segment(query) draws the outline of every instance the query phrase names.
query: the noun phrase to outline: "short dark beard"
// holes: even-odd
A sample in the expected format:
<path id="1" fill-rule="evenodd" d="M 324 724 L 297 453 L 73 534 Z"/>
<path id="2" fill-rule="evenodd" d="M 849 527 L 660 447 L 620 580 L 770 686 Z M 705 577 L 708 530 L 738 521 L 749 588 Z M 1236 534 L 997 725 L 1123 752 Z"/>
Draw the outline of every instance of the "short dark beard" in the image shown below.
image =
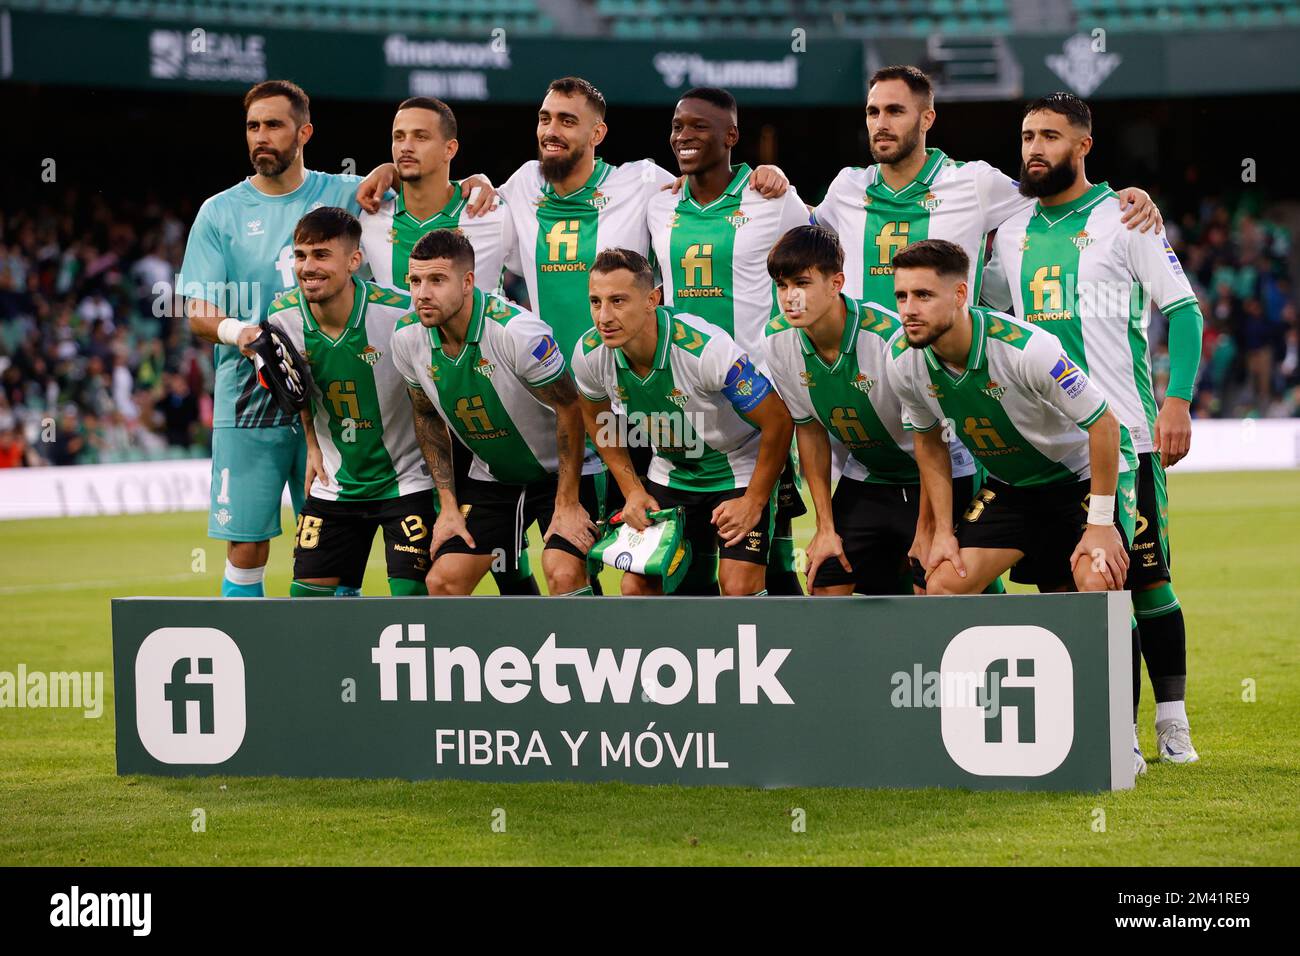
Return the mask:
<path id="1" fill-rule="evenodd" d="M 1025 164 L 1022 159 L 1018 189 L 1021 195 L 1030 198 L 1038 198 L 1056 195 L 1068 190 L 1078 180 L 1078 170 L 1069 156 L 1060 164 L 1049 167 L 1048 172 L 1035 179 L 1030 178 Z"/>
<path id="2" fill-rule="evenodd" d="M 298 156 L 298 148 L 296 144 L 290 150 L 283 152 L 272 150 L 270 155 L 263 154 L 255 158 L 250 155 L 250 159 L 255 170 L 258 174 L 272 179 L 282 174 L 291 166 Z"/>
<path id="3" fill-rule="evenodd" d="M 930 346 L 953 327 L 953 323 L 951 320 L 947 326 L 932 332 L 923 340 L 915 341 L 904 331 L 904 334 L 910 347 L 916 349 L 921 349 Z"/>
<path id="4" fill-rule="evenodd" d="M 539 145 L 539 160 L 543 176 L 546 181 L 552 183 L 560 182 L 566 178 L 574 171 L 581 160 L 582 152 L 575 150 L 556 156 L 545 153 Z"/>
<path id="5" fill-rule="evenodd" d="M 920 120 L 905 136 L 899 136 L 897 140 L 898 150 L 896 157 L 891 164 L 900 162 L 911 156 L 918 146 L 921 138 L 920 127 Z M 883 162 L 877 153 L 873 142 L 870 146 L 873 159 L 878 163 Z"/>

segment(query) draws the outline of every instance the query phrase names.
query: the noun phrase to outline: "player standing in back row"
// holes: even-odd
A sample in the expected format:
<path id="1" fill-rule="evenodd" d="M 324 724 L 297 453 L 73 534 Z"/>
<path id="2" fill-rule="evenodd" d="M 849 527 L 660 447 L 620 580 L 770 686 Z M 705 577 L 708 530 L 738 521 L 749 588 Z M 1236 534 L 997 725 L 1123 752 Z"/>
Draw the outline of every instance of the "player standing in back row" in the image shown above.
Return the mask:
<path id="1" fill-rule="evenodd" d="M 460 230 L 475 248 L 475 286 L 487 293 L 499 289 L 504 259 L 515 232 L 505 205 L 498 201 L 475 218 L 468 215 L 471 195 L 449 176 L 450 166 L 459 149 L 457 120 L 450 106 L 438 99 L 416 96 L 402 102 L 395 113 L 391 134 L 392 161 L 397 175 L 394 197 L 383 202 L 377 211 L 361 213 L 363 251 L 375 278 L 382 285 L 408 290 L 408 263 L 416 242 L 429 232 L 440 229 Z M 535 595 L 539 593 L 525 550 L 521 552 L 518 566 L 508 571 L 496 568 L 492 574 L 501 595 Z M 457 483 L 465 482 L 472 456 L 458 443 L 452 443 L 453 466 Z"/>
<path id="2" fill-rule="evenodd" d="M 1186 710 L 1186 631 L 1182 610 L 1171 584 L 1165 471 L 1188 453 L 1191 436 L 1190 406 L 1200 358 L 1203 321 L 1196 298 L 1166 237 L 1124 230 L 1120 217 L 1122 204 L 1106 183 L 1089 184 L 1084 162 L 1092 147 L 1091 112 L 1085 102 L 1070 93 L 1056 93 L 1030 103 L 1023 117 L 1021 191 L 1038 202 L 1012 216 L 999 230 L 994 245 L 1018 318 L 1051 331 L 1062 341 L 1068 355 L 1100 388 L 1132 436 L 1140 464 L 1137 492 L 1138 518 L 1127 585 L 1132 592 L 1137 624 L 1134 633 L 1134 717 L 1140 692 L 1141 655 L 1145 657 L 1156 699 L 1156 730 L 1160 759 L 1178 764 L 1196 762 Z M 1147 334 L 1152 306 L 1158 307 L 1169 323 L 1170 380 L 1163 406 L 1157 412 Z"/>
<path id="3" fill-rule="evenodd" d="M 647 216 L 654 255 L 661 273 L 665 303 L 699 316 L 725 330 L 760 369 L 767 372 L 763 329 L 774 310 L 773 283 L 766 270 L 767 253 L 788 230 L 808 224 L 808 210 L 792 186 L 780 197 L 766 198 L 749 184 L 752 172 L 747 164 L 731 165 L 731 151 L 739 139 L 737 104 L 732 94 L 720 88 L 698 87 L 684 92 L 674 111 L 669 141 L 685 179 L 680 193 L 661 191 L 650 198 Z M 780 481 L 771 558 L 765 581 L 769 595 L 795 595 L 803 593 L 794 569 L 792 520 L 806 512 L 797 487 L 793 462 L 788 462 Z M 678 593 L 700 593 L 701 574 L 697 571 Z"/>

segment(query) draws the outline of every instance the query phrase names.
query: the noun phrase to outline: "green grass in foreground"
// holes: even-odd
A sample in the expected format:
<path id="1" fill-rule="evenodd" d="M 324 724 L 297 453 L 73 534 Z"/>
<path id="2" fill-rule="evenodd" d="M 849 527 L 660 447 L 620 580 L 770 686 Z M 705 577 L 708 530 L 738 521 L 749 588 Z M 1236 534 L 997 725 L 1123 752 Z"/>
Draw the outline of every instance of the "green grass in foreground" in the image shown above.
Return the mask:
<path id="1" fill-rule="evenodd" d="M 1093 794 L 974 793 L 953 791 L 761 790 L 570 784 L 499 785 L 460 782 L 340 781 L 225 778 L 120 778 L 115 775 L 111 686 L 98 721 L 68 710 L 2 710 L 0 719 L 0 864 L 1164 864 L 1295 864 L 1300 844 L 1300 719 L 1296 629 L 1300 473 L 1175 475 L 1170 482 L 1177 584 L 1189 626 L 1190 715 L 1202 763 L 1188 768 L 1154 765 L 1133 792 Z M 111 685 L 109 598 L 127 595 L 214 595 L 225 559 L 221 544 L 205 539 L 202 515 L 177 515 L 0 523 L 0 670 L 102 670 Z M 273 543 L 270 592 L 285 595 L 289 573 L 287 537 Z M 1141 723 L 1144 747 L 1154 750 L 1153 707 L 1147 687 Z M 367 593 L 385 593 L 384 574 L 373 554 Z M 791 809 L 807 811 L 806 833 L 791 832 Z M 207 832 L 191 832 L 193 809 L 205 809 Z M 506 810 L 506 833 L 492 832 L 493 809 Z M 193 572 L 195 548 L 206 548 L 206 572 Z M 1241 700 L 1245 679 L 1255 680 L 1256 702 Z M 1096 808 L 1105 810 L 1106 832 L 1093 831 Z M 805 519 L 796 544 L 805 542 L 812 527 Z"/>

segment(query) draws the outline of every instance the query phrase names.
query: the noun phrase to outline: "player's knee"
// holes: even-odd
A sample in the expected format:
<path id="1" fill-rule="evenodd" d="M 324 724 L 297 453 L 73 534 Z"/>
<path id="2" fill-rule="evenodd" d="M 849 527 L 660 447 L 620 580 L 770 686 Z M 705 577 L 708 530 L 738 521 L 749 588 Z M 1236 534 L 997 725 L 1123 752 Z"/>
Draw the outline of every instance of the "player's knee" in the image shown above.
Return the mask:
<path id="1" fill-rule="evenodd" d="M 1081 592 L 1109 591 L 1109 586 L 1102 575 L 1089 569 L 1075 572 L 1075 581 L 1076 589 Z"/>
<path id="2" fill-rule="evenodd" d="M 448 573 L 449 569 L 444 562 L 436 562 L 426 576 L 425 582 L 429 594 L 435 596 L 452 596 L 464 593 L 455 577 Z"/>
<path id="3" fill-rule="evenodd" d="M 566 554 L 552 558 L 548 556 L 544 563 L 544 569 L 550 594 L 567 594 L 588 586 L 585 562 L 572 556 Z"/>
<path id="4" fill-rule="evenodd" d="M 648 577 L 630 572 L 625 572 L 621 582 L 621 595 L 626 596 L 652 596 L 661 593 Z"/>
<path id="5" fill-rule="evenodd" d="M 764 589 L 765 570 L 763 566 L 743 563 L 741 568 L 731 567 L 720 568 L 719 585 L 723 596 L 743 596 L 752 595 Z"/>
<path id="6" fill-rule="evenodd" d="M 971 593 L 966 583 L 966 579 L 961 578 L 950 565 L 944 565 L 933 573 L 927 580 L 924 594 L 929 596 L 956 595 Z"/>
<path id="7" fill-rule="evenodd" d="M 227 549 L 228 558 L 233 565 L 240 568 L 256 568 L 265 566 L 269 558 L 270 541 L 249 542 L 245 541 L 229 541 Z"/>

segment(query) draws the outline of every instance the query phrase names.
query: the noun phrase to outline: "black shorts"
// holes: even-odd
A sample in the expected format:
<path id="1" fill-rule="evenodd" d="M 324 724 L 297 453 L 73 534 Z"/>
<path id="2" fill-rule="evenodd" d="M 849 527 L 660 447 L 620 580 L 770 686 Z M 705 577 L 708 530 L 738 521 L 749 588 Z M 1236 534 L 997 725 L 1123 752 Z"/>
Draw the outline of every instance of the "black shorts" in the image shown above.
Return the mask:
<path id="1" fill-rule="evenodd" d="M 800 493 L 798 474 L 793 455 L 788 455 L 785 465 L 776 485 L 776 521 L 779 526 L 807 513 L 807 508 Z"/>
<path id="2" fill-rule="evenodd" d="M 1129 550 L 1130 562 L 1125 588 L 1141 591 L 1146 586 L 1171 580 L 1171 558 L 1169 549 L 1167 499 L 1165 474 L 1156 453 L 1140 453 L 1136 489 L 1138 511 L 1133 542 Z"/>
<path id="3" fill-rule="evenodd" d="M 742 488 L 713 492 L 697 492 L 670 488 L 647 480 L 644 484 L 646 490 L 662 509 L 683 507 L 685 516 L 685 537 L 692 545 L 692 560 L 698 560 L 703 556 L 742 561 L 762 565 L 767 565 L 773 530 L 773 508 L 770 502 L 764 507 L 754 528 L 737 545 L 727 546 L 722 542 L 711 520 L 714 509 L 723 502 L 743 496 L 747 490 Z"/>
<path id="4" fill-rule="evenodd" d="M 434 558 L 450 554 L 503 555 L 505 567 L 498 570 L 516 570 L 521 550 L 526 547 L 525 530 L 535 522 L 544 536 L 554 514 L 558 477 L 552 477 L 526 485 L 501 483 L 467 478 L 459 487 L 458 498 L 470 536 L 476 541 L 473 549 L 460 536 L 454 537 L 440 546 Z M 578 499 L 594 522 L 599 507 L 594 476 L 581 476 Z M 585 552 L 575 544 L 556 534 L 545 540 L 544 550 L 560 550 L 580 558 L 585 558 Z"/>
<path id="5" fill-rule="evenodd" d="M 854 570 L 846 572 L 836 559 L 827 559 L 819 569 L 812 586 L 825 587 L 852 583 L 856 593 L 879 595 L 900 593 L 900 578 L 909 573 L 912 583 L 925 588 L 924 568 L 906 556 L 914 541 L 919 513 L 920 485 L 881 484 L 841 477 L 832 500 L 832 512 L 836 533 L 840 535 L 847 559 Z M 966 476 L 953 479 L 953 501 L 954 519 L 963 512 L 973 493 L 973 476 Z"/>
<path id="6" fill-rule="evenodd" d="M 425 491 L 379 501 L 331 501 L 308 496 L 299 515 L 295 540 L 293 577 L 298 580 L 339 578 L 342 583 L 360 588 L 376 530 L 382 529 L 388 577 L 423 581 L 431 565 L 428 551 L 434 522 L 433 491 Z"/>
<path id="7" fill-rule="evenodd" d="M 1035 585 L 1041 590 L 1075 589 L 1070 559 L 1087 524 L 1087 499 L 1091 484 L 1089 480 L 1064 482 L 1040 486 L 1014 487 L 987 476 L 983 486 L 973 497 L 957 523 L 957 537 L 961 548 L 1014 549 L 1023 552 L 1024 557 L 1011 568 L 1011 581 Z M 1129 541 L 1119 517 L 1121 505 L 1117 502 L 1115 523 L 1123 541 Z"/>

